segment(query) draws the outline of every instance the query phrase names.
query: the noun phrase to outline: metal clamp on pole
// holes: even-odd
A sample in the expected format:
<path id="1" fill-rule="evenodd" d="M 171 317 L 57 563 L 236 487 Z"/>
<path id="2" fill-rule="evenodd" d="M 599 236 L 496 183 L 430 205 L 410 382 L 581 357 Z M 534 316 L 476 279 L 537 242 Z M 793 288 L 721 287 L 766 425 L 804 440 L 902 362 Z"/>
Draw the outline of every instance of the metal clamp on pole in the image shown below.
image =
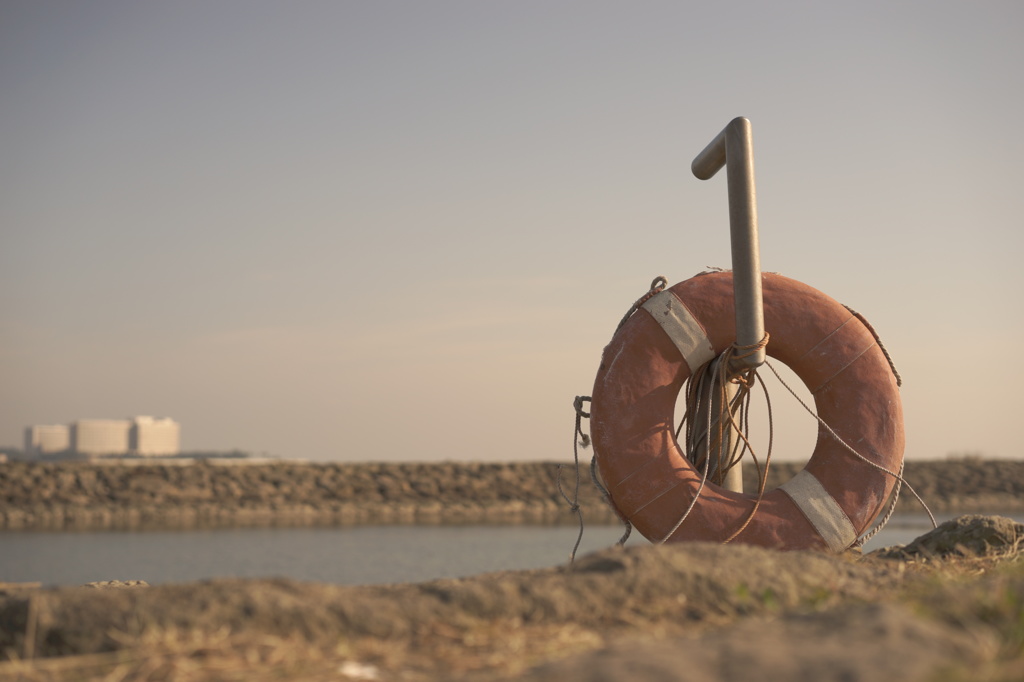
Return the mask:
<path id="1" fill-rule="evenodd" d="M 727 172 L 737 345 L 754 347 L 764 338 L 764 326 L 752 141 L 751 121 L 742 116 L 731 121 L 693 161 L 691 167 L 695 176 L 702 180 L 710 179 L 725 165 Z M 753 369 L 763 364 L 766 357 L 765 348 L 760 348 L 755 353 L 733 359 L 729 369 L 737 372 Z"/>

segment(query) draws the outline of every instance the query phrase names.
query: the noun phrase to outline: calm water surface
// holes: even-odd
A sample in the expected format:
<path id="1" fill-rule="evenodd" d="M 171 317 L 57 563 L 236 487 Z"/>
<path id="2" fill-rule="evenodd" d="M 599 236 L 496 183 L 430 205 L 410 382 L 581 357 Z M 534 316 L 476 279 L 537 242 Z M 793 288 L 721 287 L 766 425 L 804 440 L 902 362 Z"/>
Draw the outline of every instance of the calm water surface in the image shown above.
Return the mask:
<path id="1" fill-rule="evenodd" d="M 283 577 L 340 584 L 365 584 L 407 582 L 472 575 L 491 571 L 548 567 L 566 563 L 579 529 L 569 526 L 468 526 L 373 526 L 330 528 L 253 528 L 179 531 L 0 532 L 0 582 L 41 582 L 47 585 L 77 585 L 92 581 L 141 579 L 153 584 L 223 577 Z M 924 514 L 895 515 L 887 527 L 864 547 L 868 551 L 892 544 L 905 544 L 931 528 Z M 584 534 L 580 555 L 613 545 L 622 533 L 619 527 L 589 526 Z M 628 545 L 647 543 L 635 532 Z"/>

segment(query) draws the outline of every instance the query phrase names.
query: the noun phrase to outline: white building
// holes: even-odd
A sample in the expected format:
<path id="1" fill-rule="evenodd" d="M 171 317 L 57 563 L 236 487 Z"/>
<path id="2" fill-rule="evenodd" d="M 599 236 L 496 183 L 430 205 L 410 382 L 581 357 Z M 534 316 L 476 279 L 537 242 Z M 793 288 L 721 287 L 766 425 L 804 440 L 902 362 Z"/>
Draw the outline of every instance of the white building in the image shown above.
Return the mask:
<path id="1" fill-rule="evenodd" d="M 126 419 L 122 420 L 98 419 L 84 419 L 73 422 L 70 426 L 71 438 L 71 449 L 74 454 L 89 456 L 124 455 L 129 452 L 132 421 Z"/>
<path id="2" fill-rule="evenodd" d="M 68 425 L 36 425 L 25 428 L 25 456 L 37 458 L 53 455 L 65 457 L 150 456 L 172 456 L 180 454 L 180 424 L 169 418 L 156 418 L 149 416 L 137 416 L 130 419 L 80 419 Z"/>
<path id="3" fill-rule="evenodd" d="M 35 457 L 65 452 L 70 450 L 70 431 L 68 425 L 35 425 L 26 428 L 24 438 L 24 452 L 26 457 Z"/>
<path id="4" fill-rule="evenodd" d="M 169 418 L 155 418 L 148 416 L 138 416 L 133 419 L 130 436 L 130 453 L 141 456 L 159 456 L 176 455 L 180 453 L 180 424 Z"/>

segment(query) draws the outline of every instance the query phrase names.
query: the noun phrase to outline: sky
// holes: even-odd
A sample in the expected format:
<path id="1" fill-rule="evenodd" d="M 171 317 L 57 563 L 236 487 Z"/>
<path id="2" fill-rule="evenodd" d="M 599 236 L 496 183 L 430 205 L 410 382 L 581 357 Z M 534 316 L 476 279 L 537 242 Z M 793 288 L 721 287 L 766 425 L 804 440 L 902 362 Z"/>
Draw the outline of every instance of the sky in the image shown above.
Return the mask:
<path id="1" fill-rule="evenodd" d="M 734 116 L 747 116 L 753 125 L 762 267 L 804 281 L 864 314 L 877 329 L 902 376 L 909 460 L 953 456 L 1022 457 L 1017 425 L 1024 370 L 1013 359 L 1023 337 L 1024 169 L 1024 4 L 1017 2 L 679 2 L 271 1 L 0 0 L 0 445 L 20 446 L 25 426 L 138 415 L 167 416 L 181 423 L 184 450 L 239 450 L 296 459 L 358 461 L 572 459 L 573 396 L 590 394 L 600 355 L 621 315 L 658 274 L 676 282 L 730 261 L 725 177 L 700 182 L 689 172 L 692 159 Z M 805 460 L 813 447 L 816 425 L 776 385 L 776 457 Z"/>

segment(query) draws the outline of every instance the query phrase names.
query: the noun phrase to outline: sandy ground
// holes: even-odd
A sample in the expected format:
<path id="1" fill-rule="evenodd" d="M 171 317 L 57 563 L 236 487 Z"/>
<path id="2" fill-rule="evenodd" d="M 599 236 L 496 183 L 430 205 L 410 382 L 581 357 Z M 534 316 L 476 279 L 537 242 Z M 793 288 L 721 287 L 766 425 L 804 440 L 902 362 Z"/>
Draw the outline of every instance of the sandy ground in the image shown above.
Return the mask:
<path id="1" fill-rule="evenodd" d="M 153 587 L 119 585 L 50 589 L 6 585 L 0 591 L 0 680 L 527 680 L 533 682 L 575 680 L 655 681 L 840 680 L 964 681 L 1024 679 L 1024 526 L 998 516 L 964 516 L 905 546 L 864 556 L 772 551 L 753 547 L 694 544 L 616 548 L 579 558 L 573 567 L 490 574 L 463 579 L 380 586 L 348 587 L 283 580 L 221 580 Z"/>

